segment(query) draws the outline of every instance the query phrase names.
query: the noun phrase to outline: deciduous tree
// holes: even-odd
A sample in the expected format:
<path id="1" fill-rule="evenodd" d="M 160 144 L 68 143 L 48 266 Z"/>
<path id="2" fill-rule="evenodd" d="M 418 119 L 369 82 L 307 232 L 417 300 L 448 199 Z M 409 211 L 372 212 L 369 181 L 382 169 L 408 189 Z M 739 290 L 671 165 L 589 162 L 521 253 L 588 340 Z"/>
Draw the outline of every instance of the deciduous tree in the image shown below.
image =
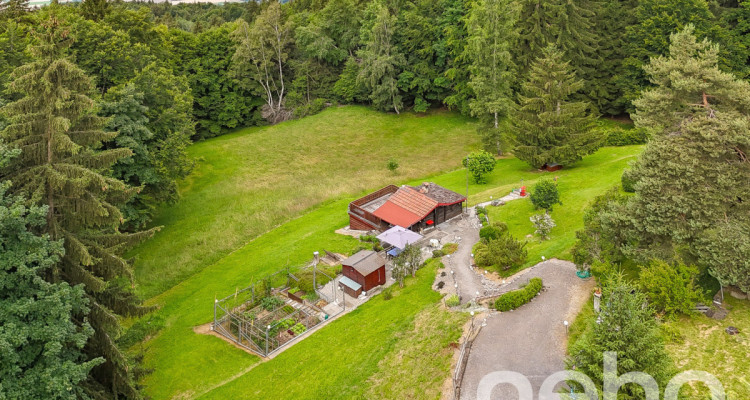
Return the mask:
<path id="1" fill-rule="evenodd" d="M 280 3 L 273 2 L 250 24 L 243 20 L 238 20 L 236 28 L 232 35 L 232 39 L 238 44 L 232 60 L 235 77 L 239 80 L 245 89 L 257 91 L 265 101 L 263 113 L 265 118 L 272 123 L 280 122 L 289 118 L 290 114 L 284 107 L 288 78 L 285 74 L 286 65 L 289 57 L 289 48 L 293 41 L 293 23 L 286 18 L 284 9 Z"/>

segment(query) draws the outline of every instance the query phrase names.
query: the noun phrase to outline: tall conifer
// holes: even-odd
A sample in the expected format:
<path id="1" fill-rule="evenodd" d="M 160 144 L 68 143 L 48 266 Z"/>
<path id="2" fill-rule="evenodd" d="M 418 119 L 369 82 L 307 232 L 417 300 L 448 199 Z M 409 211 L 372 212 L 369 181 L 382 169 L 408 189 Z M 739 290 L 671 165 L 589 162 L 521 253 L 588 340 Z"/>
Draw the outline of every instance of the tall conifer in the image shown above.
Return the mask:
<path id="1" fill-rule="evenodd" d="M 133 275 L 129 264 L 123 256 L 124 251 L 142 239 L 151 235 L 152 231 L 126 235 L 118 231 L 123 219 L 118 207 L 137 191 L 114 179 L 101 174 L 118 160 L 131 154 L 128 148 L 100 151 L 102 142 L 112 140 L 115 135 L 101 130 L 104 120 L 96 115 L 95 104 L 88 94 L 94 89 L 90 79 L 65 55 L 71 41 L 69 29 L 57 19 L 53 10 L 51 17 L 37 26 L 33 33 L 36 43 L 31 49 L 33 61 L 18 68 L 13 72 L 9 89 L 20 95 L 20 99 L 5 106 L 2 110 L 10 121 L 2 135 L 12 144 L 23 151 L 4 176 L 13 182 L 13 192 L 26 194 L 32 202 L 48 207 L 46 230 L 52 239 L 64 241 L 65 254 L 49 279 L 66 281 L 72 285 L 84 284 L 91 311 L 87 317 L 95 332 L 85 348 L 92 360 L 102 355 L 107 361 L 94 369 L 88 386 L 89 394 L 120 393 L 132 398 L 140 397 L 133 380 L 133 368 L 127 356 L 115 345 L 121 316 L 138 314 L 145 311 L 126 283 Z"/>
<path id="2" fill-rule="evenodd" d="M 654 58 L 646 70 L 655 86 L 634 103 L 637 109 L 634 119 L 637 126 L 650 131 L 652 138 L 630 173 L 635 180 L 635 196 L 615 214 L 616 220 L 609 228 L 626 234 L 625 254 L 642 262 L 653 257 L 668 259 L 677 255 L 707 267 L 722 283 L 737 285 L 750 292 L 750 222 L 750 108 L 750 84 L 720 70 L 718 66 L 719 48 L 706 41 L 698 42 L 693 34 L 693 27 L 689 25 L 684 30 L 671 36 L 670 56 Z"/>
<path id="3" fill-rule="evenodd" d="M 518 35 L 513 54 L 521 77 L 528 77 L 536 59 L 543 57 L 543 50 L 550 45 L 554 45 L 564 54 L 565 60 L 570 62 L 572 68 L 583 81 L 581 93 L 587 100 L 594 101 L 599 97 L 596 92 L 601 79 L 598 69 L 601 61 L 597 53 L 599 39 L 595 35 L 593 18 L 599 7 L 598 2 L 588 1 L 550 0 L 520 0 L 520 15 L 516 27 Z"/>
<path id="4" fill-rule="evenodd" d="M 500 154 L 502 153 L 502 139 L 499 133 L 499 122 L 512 107 L 511 88 L 514 81 L 514 67 L 510 51 L 511 44 L 514 39 L 514 25 L 518 16 L 516 4 L 506 0 L 485 0 L 476 2 L 471 9 L 467 22 L 469 54 L 472 61 L 470 69 L 471 73 L 469 85 L 475 94 L 475 98 L 470 103 L 470 108 L 473 115 L 490 120 L 491 128 L 486 136 L 491 136 L 495 139 L 492 147 Z"/>
<path id="5" fill-rule="evenodd" d="M 598 147 L 601 141 L 597 134 L 592 130 L 595 119 L 586 102 L 572 101 L 570 96 L 580 89 L 583 84 L 570 69 L 569 62 L 564 61 L 562 52 L 553 46 L 548 46 L 543 52 L 543 57 L 537 60 L 532 67 L 528 81 L 523 84 L 523 90 L 519 98 L 519 109 L 510 115 L 515 131 L 517 145 L 514 151 L 516 157 L 537 168 L 550 163 L 568 165 L 595 151 Z"/>

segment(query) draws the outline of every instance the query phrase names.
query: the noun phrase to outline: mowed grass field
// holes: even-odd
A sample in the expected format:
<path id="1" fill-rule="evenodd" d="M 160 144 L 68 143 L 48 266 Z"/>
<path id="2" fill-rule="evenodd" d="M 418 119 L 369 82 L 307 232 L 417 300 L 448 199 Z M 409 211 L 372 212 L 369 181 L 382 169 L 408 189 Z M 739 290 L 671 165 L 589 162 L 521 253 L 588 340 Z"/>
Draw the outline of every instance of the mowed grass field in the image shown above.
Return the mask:
<path id="1" fill-rule="evenodd" d="M 347 106 L 330 108 L 317 115 L 268 127 L 250 128 L 192 145 L 188 151 L 196 166 L 194 172 L 180 184 L 181 200 L 175 205 L 162 208 L 158 213 L 153 224 L 164 228 L 154 237 L 130 253 L 136 257 L 135 272 L 139 292 L 145 299 L 159 294 L 220 259 L 259 235 L 298 216 L 306 210 L 327 200 L 358 193 L 389 183 L 426 176 L 459 168 L 461 158 L 478 146 L 475 121 L 447 111 L 436 111 L 423 115 L 404 113 L 397 115 L 380 113 L 364 107 Z M 396 159 L 400 165 L 396 176 L 386 169 L 388 159 Z"/>
<path id="2" fill-rule="evenodd" d="M 506 205 L 496 207 L 488 206 L 490 221 L 502 221 L 508 225 L 510 233 L 520 240 L 527 240 L 528 260 L 523 266 L 499 272 L 504 276 L 509 276 L 521 269 L 535 264 L 541 261 L 541 257 L 551 258 L 570 259 L 570 250 L 576 241 L 575 232 L 583 228 L 583 214 L 588 205 L 595 197 L 604 193 L 614 186 L 620 186 L 620 180 L 623 170 L 627 168 L 629 162 L 635 160 L 643 146 L 624 146 L 622 147 L 605 147 L 574 165 L 555 172 L 541 172 L 530 169 L 528 165 L 514 158 L 499 161 L 485 188 L 475 185 L 475 192 L 470 198 L 470 203 L 484 202 L 492 198 L 497 199 L 507 194 L 513 189 L 525 185 L 529 192 L 540 178 L 558 178 L 558 188 L 563 205 L 555 205 L 551 214 L 557 226 L 551 231 L 550 240 L 540 242 L 538 237 L 526 238 L 528 234 L 533 234 L 535 229 L 529 219 L 532 215 L 542 211 L 536 211 L 528 198 L 510 201 Z M 446 177 L 445 182 L 448 183 L 452 180 Z"/>
<path id="3" fill-rule="evenodd" d="M 359 244 L 355 239 L 333 233 L 348 223 L 347 204 L 358 195 L 349 195 L 321 202 L 299 217 L 282 224 L 204 268 L 197 269 L 195 274 L 149 301 L 160 307 L 156 314 L 165 327 L 150 340 L 138 345 L 145 350 L 145 364 L 155 371 L 144 379 L 147 394 L 156 399 L 181 398 L 327 398 L 399 398 L 403 391 L 393 384 L 398 382 L 416 398 L 435 398 L 436 394 L 429 390 L 448 376 L 448 363 L 441 349 L 457 337 L 456 329 L 466 319 L 435 311 L 440 296 L 429 289 L 434 277 L 434 269 L 427 268 L 406 288 L 387 302 L 378 297 L 359 309 L 317 332 L 269 362 L 259 364 L 259 359 L 233 347 L 217 338 L 194 333 L 193 327 L 211 322 L 214 298 L 223 297 L 250 284 L 254 279 L 288 265 L 301 265 L 310 260 L 314 250 L 349 252 Z M 486 185 L 469 184 L 470 204 L 508 193 L 523 178 L 528 182 L 543 175 L 517 160 L 509 158 L 500 160 Z M 592 196 L 616 184 L 621 170 L 640 148 L 604 148 L 563 173 L 584 176 L 587 169 L 593 177 L 606 170 L 608 176 L 589 192 Z M 466 175 L 463 169 L 428 178 L 453 190 L 463 192 L 466 187 Z M 399 377 L 409 365 L 432 372 L 413 381 L 402 381 Z M 417 184 L 428 177 L 404 182 L 404 176 L 383 176 L 384 182 Z M 437 326 L 419 334 L 425 341 L 416 341 L 412 332 L 419 332 L 426 326 Z M 580 179 L 581 190 L 586 192 L 589 181 Z M 194 180 L 197 187 L 210 176 Z M 427 359 L 417 358 L 422 353 L 429 355 Z M 553 242 L 565 236 L 553 236 Z M 418 353 L 409 353 L 413 347 Z"/>

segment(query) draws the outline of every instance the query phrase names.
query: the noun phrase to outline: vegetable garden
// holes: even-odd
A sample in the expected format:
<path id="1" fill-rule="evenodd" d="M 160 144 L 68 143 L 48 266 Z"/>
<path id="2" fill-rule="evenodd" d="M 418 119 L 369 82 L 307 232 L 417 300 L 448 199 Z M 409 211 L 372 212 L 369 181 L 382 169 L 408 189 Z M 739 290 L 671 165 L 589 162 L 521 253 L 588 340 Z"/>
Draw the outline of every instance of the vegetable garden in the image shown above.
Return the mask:
<path id="1" fill-rule="evenodd" d="M 333 279 L 325 273 L 313 267 L 312 272 L 312 283 L 308 283 L 293 274 L 287 269 L 276 273 L 256 282 L 252 285 L 220 300 L 215 300 L 213 330 L 237 344 L 261 356 L 267 357 L 332 317 L 328 312 L 323 310 L 329 303 L 326 295 L 318 292 L 317 285 Z M 309 294 L 299 288 L 310 286 L 315 288 Z M 344 311 L 336 306 L 327 310 L 335 310 L 335 315 Z"/>

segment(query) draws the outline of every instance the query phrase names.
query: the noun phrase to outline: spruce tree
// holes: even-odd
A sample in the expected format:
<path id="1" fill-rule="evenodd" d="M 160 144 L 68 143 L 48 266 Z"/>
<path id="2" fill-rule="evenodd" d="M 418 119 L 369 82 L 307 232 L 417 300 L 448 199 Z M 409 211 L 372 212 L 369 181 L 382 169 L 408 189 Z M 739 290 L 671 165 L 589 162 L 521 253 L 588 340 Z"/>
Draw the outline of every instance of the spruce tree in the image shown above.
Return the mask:
<path id="1" fill-rule="evenodd" d="M 604 379 L 604 352 L 617 352 L 617 376 L 631 372 L 644 372 L 653 377 L 662 389 L 671 377 L 674 367 L 665 348 L 660 330 L 650 308 L 644 306 L 647 301 L 645 296 L 639 292 L 620 275 L 616 273 L 610 281 L 605 283 L 601 310 L 598 321 L 594 322 L 579 340 L 572 346 L 567 364 L 569 369 L 574 369 L 587 375 L 601 391 Z M 635 385 L 625 385 L 620 392 L 624 398 L 644 398 L 642 387 Z"/>
<path id="2" fill-rule="evenodd" d="M 498 154 L 502 154 L 503 149 L 499 123 L 501 118 L 505 117 L 512 106 L 511 89 L 514 79 L 514 68 L 510 52 L 510 46 L 514 38 L 514 24 L 517 18 L 517 8 L 510 0 L 483 0 L 474 4 L 470 11 L 467 24 L 468 28 L 468 42 L 472 63 L 470 69 L 471 73 L 469 85 L 475 94 L 475 98 L 469 102 L 472 115 L 491 121 L 491 130 L 484 136 L 493 136 L 495 142 L 493 148 Z"/>
<path id="3" fill-rule="evenodd" d="M 82 349 L 93 332 L 87 321 L 76 325 L 74 317 L 87 313 L 87 300 L 82 286 L 72 287 L 66 282 L 51 283 L 42 279 L 60 259 L 63 249 L 61 241 L 51 241 L 49 235 L 38 235 L 33 232 L 44 226 L 47 212 L 46 206 L 28 206 L 22 197 L 7 195 L 10 182 L 0 182 L 0 320 L 3 324 L 0 330 L 0 398 L 17 399 L 66 399 L 87 398 L 79 384 L 86 380 L 92 367 L 103 362 L 100 358 L 87 361 Z M 0 167 L 4 166 L 4 146 L 0 142 Z"/>
<path id="4" fill-rule="evenodd" d="M 90 359 L 104 358 L 106 362 L 93 370 L 86 386 L 89 393 L 123 394 L 132 398 L 140 397 L 134 382 L 131 361 L 115 344 L 121 316 L 137 315 L 145 311 L 126 283 L 133 278 L 131 268 L 123 254 L 130 246 L 151 235 L 151 231 L 126 235 L 118 231 L 123 219 L 118 207 L 134 194 L 135 190 L 116 179 L 101 174 L 118 160 L 133 153 L 127 148 L 99 151 L 102 142 L 113 140 L 114 134 L 101 131 L 104 120 L 95 114 L 95 103 L 87 96 L 94 89 L 90 79 L 65 55 L 71 41 L 70 29 L 56 18 L 53 5 L 51 16 L 36 27 L 34 33 L 35 45 L 30 49 L 34 59 L 13 72 L 9 89 L 20 95 L 20 99 L 5 106 L 2 111 L 10 120 L 2 135 L 12 144 L 23 151 L 11 167 L 6 167 L 3 175 L 12 181 L 14 193 L 25 193 L 32 203 L 48 206 L 45 230 L 52 240 L 64 240 L 65 255 L 50 275 L 50 282 L 65 281 L 72 285 L 83 285 L 91 310 L 87 317 L 95 332 L 85 347 Z"/>
<path id="5" fill-rule="evenodd" d="M 398 87 L 398 76 L 405 61 L 405 57 L 395 45 L 394 34 L 396 18 L 386 5 L 379 2 L 372 2 L 365 13 L 370 22 L 362 25 L 362 35 L 364 48 L 357 53 L 362 60 L 357 82 L 366 87 L 370 94 L 370 98 L 374 106 L 382 110 L 393 109 L 398 115 L 403 107 L 402 95 Z"/>
<path id="6" fill-rule="evenodd" d="M 644 263 L 650 258 L 673 259 L 677 254 L 687 261 L 707 267 L 723 284 L 735 284 L 750 292 L 750 265 L 748 261 L 750 229 L 750 200 L 750 84 L 720 70 L 718 66 L 719 49 L 707 41 L 698 42 L 693 34 L 693 27 L 689 26 L 671 37 L 670 56 L 654 58 L 646 70 L 655 86 L 634 103 L 637 109 L 634 119 L 637 127 L 649 130 L 652 138 L 632 169 L 631 175 L 635 182 L 635 194 L 626 205 L 616 212 L 617 219 L 609 227 L 625 235 L 623 250 L 626 255 Z"/>
<path id="7" fill-rule="evenodd" d="M 0 3 L 0 20 L 13 20 L 17 21 L 27 13 L 30 11 L 29 4 L 29 0 L 5 0 Z"/>
<path id="8" fill-rule="evenodd" d="M 520 77 L 525 78 L 529 76 L 536 60 L 544 56 L 544 50 L 550 45 L 554 45 L 563 52 L 565 58 L 583 81 L 581 93 L 588 101 L 596 101 L 600 96 L 596 94 L 597 87 L 607 80 L 608 76 L 604 76 L 598 71 L 601 61 L 597 53 L 599 39 L 595 35 L 593 19 L 598 9 L 598 3 L 591 1 L 545 0 L 519 0 L 520 8 L 520 17 L 516 25 L 518 33 L 513 55 L 518 67 Z"/>
<path id="9" fill-rule="evenodd" d="M 554 163 L 568 165 L 595 151 L 599 146 L 601 141 L 597 134 L 592 130 L 595 119 L 586 102 L 574 101 L 570 100 L 571 96 L 584 85 L 570 69 L 569 62 L 564 61 L 562 52 L 554 46 L 548 46 L 543 52 L 543 56 L 532 65 L 528 81 L 523 84 L 523 91 L 519 98 L 519 107 L 511 116 L 517 143 L 514 153 L 516 157 L 526 162 L 533 167 L 540 168 L 545 164 Z"/>

